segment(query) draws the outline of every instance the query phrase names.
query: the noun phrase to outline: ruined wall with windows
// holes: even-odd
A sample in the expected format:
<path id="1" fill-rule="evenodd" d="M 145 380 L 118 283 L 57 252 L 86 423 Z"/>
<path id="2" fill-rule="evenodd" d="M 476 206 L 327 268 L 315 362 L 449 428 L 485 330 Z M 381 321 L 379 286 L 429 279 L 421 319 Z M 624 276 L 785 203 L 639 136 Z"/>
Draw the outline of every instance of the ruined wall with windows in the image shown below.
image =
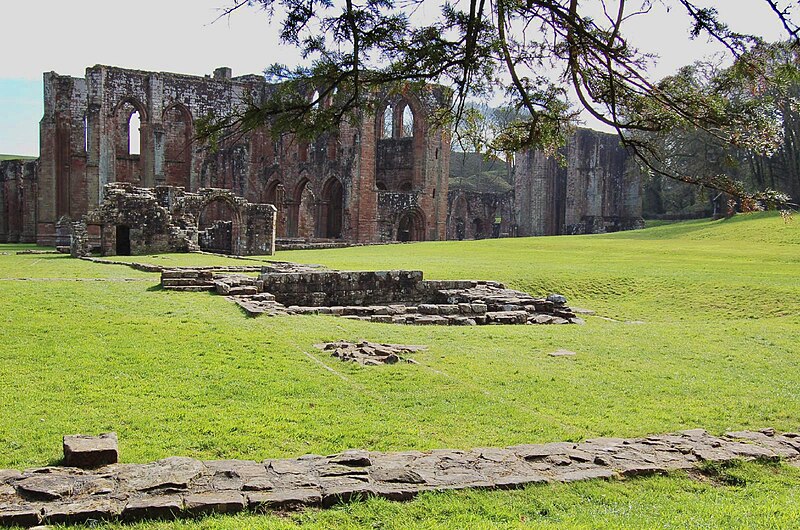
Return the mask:
<path id="1" fill-rule="evenodd" d="M 88 68 L 83 79 L 45 73 L 45 112 L 41 124 L 41 160 L 38 181 L 36 240 L 43 245 L 59 244 L 59 223 L 66 226 L 102 203 L 104 185 L 115 182 L 129 183 L 138 187 L 173 186 L 192 192 L 205 187 L 227 189 L 250 202 L 274 204 L 277 209 L 277 237 L 288 239 L 339 239 L 356 242 L 375 242 L 399 239 L 444 239 L 450 146 L 448 133 L 430 125 L 429 115 L 448 102 L 448 93 L 440 87 L 427 87 L 419 91 L 401 90 L 383 95 L 385 102 L 377 115 L 364 113 L 359 123 L 344 122 L 337 130 L 322 134 L 310 141 L 299 140 L 290 134 L 274 135 L 262 128 L 223 142 L 217 151 L 193 140 L 195 121 L 211 114 L 222 117 L 233 112 L 245 98 L 264 99 L 273 88 L 261 75 L 232 76 L 229 68 L 218 68 L 212 76 L 201 77 L 159 72 L 146 72 L 99 65 Z M 379 211 L 378 205 L 390 203 L 401 210 Z M 383 194 L 398 195 L 398 200 L 387 199 Z M 202 220 L 210 223 L 226 219 Z M 216 217 L 212 210 L 205 217 Z"/>
<path id="2" fill-rule="evenodd" d="M 0 241 L 35 241 L 43 245 L 69 245 L 72 224 L 102 204 L 107 183 L 126 183 L 138 188 L 175 187 L 193 193 L 201 189 L 222 188 L 253 204 L 273 204 L 276 208 L 275 235 L 282 244 L 333 240 L 358 243 L 455 239 L 596 232 L 641 227 L 640 178 L 614 136 L 587 130 L 578 130 L 563 151 L 566 167 L 534 149 L 517 154 L 512 193 L 482 193 L 462 189 L 449 193 L 450 163 L 450 133 L 431 119 L 450 103 L 450 92 L 441 86 L 397 87 L 378 94 L 376 109 L 310 140 L 301 140 L 290 134 L 272 134 L 264 128 L 227 138 L 215 149 L 193 139 L 196 121 L 209 115 L 226 116 L 236 111 L 245 99 L 263 100 L 276 88 L 259 75 L 233 76 L 227 67 L 204 77 L 132 70 L 100 65 L 88 68 L 83 78 L 44 73 L 44 115 L 41 121 L 41 150 L 39 162 L 0 164 Z M 227 251 L 234 237 L 229 210 L 215 203 L 199 214 L 200 243 L 210 250 Z M 102 234 L 90 225 L 88 235 L 96 247 Z M 317 102 L 319 93 L 310 87 L 306 97 Z M 323 97 L 317 104 L 330 104 Z"/>

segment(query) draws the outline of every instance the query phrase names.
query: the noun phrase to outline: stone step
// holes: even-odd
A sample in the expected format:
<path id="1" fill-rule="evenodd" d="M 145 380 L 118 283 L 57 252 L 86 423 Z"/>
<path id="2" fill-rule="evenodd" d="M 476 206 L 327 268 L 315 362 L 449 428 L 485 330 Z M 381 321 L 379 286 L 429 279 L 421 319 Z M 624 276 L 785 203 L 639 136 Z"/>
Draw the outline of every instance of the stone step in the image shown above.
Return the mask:
<path id="1" fill-rule="evenodd" d="M 164 286 L 163 288 L 166 290 L 176 291 L 183 292 L 194 292 L 213 291 L 214 287 L 210 285 L 196 285 L 192 286 Z"/>

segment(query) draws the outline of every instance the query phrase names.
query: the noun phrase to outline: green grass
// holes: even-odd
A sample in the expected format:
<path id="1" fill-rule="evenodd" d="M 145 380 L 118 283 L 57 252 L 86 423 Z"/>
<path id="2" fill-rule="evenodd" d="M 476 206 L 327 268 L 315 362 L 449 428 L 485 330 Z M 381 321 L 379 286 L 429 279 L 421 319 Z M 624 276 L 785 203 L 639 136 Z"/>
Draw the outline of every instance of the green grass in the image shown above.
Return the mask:
<path id="1" fill-rule="evenodd" d="M 9 160 L 35 160 L 36 158 L 37 157 L 31 156 L 20 155 L 4 154 L 0 154 L 0 161 Z"/>
<path id="2" fill-rule="evenodd" d="M 347 269 L 420 268 L 429 279 L 467 278 L 496 279 L 533 294 L 564 293 L 573 305 L 597 310 L 586 326 L 410 327 L 366 323 L 328 317 L 249 318 L 222 297 L 204 293 L 181 294 L 158 290 L 158 277 L 122 266 L 92 264 L 60 255 L 14 255 L 18 247 L 0 245 L 0 319 L 0 467 L 20 468 L 57 461 L 63 433 L 118 431 L 123 461 L 142 462 L 177 454 L 205 458 L 262 458 L 330 453 L 354 447 L 382 450 L 456 448 L 581 439 L 599 436 L 636 436 L 702 426 L 713 432 L 770 426 L 787 431 L 800 429 L 800 223 L 785 224 L 777 214 L 756 214 L 718 221 L 693 221 L 607 235 L 425 243 L 279 253 L 275 258 Z M 724 471 L 745 477 L 732 486 L 698 481 L 680 475 L 624 482 L 535 487 L 512 493 L 471 492 L 427 495 L 408 505 L 374 500 L 325 512 L 312 511 L 286 519 L 245 516 L 190 522 L 144 524 L 133 528 L 290 528 L 302 523 L 312 528 L 511 528 L 797 527 L 800 473 L 792 468 L 744 465 Z M 314 343 L 340 339 L 363 339 L 429 345 L 415 357 L 420 364 L 371 368 L 339 363 L 312 348 Z M 177 264 L 256 264 L 242 260 L 175 254 L 133 257 L 134 261 Z M 578 352 L 576 358 L 550 358 L 547 353 L 563 347 Z"/>

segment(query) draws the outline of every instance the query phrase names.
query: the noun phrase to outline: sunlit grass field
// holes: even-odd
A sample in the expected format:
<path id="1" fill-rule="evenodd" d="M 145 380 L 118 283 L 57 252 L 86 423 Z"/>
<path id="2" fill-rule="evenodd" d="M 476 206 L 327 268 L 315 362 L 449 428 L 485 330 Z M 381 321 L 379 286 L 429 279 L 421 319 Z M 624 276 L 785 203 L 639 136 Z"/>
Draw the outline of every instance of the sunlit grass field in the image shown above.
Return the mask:
<path id="1" fill-rule="evenodd" d="M 384 450 L 479 447 L 583 439 L 600 436 L 636 436 L 702 427 L 716 434 L 735 429 L 771 427 L 785 431 L 800 431 L 800 219 L 786 224 L 777 214 L 754 214 L 721 221 L 693 221 L 607 235 L 440 242 L 279 253 L 273 259 L 321 264 L 340 269 L 423 269 L 426 279 L 493 279 L 534 294 L 562 293 L 572 305 L 595 310 L 585 326 L 414 327 L 359 322 L 323 316 L 249 318 L 236 306 L 210 293 L 171 293 L 158 288 L 159 276 L 122 266 L 94 264 L 55 254 L 15 255 L 22 245 L 0 245 L 0 467 L 23 468 L 57 462 L 62 434 L 117 431 L 124 462 L 143 462 L 170 456 L 259 459 L 336 452 L 349 448 Z M 407 505 L 378 500 L 284 517 L 237 516 L 173 523 L 144 523 L 131 528 L 452 528 L 783 528 L 800 526 L 800 469 L 750 464 L 717 470 L 718 479 L 699 481 L 681 474 L 629 481 L 531 487 L 521 491 L 427 494 Z M 340 363 L 312 347 L 316 343 L 342 339 L 424 344 L 429 349 L 414 355 L 419 364 L 366 367 Z M 209 256 L 168 254 L 124 259 L 166 265 L 253 264 L 257 262 Z M 546 354 L 562 347 L 578 353 L 571 359 Z"/>

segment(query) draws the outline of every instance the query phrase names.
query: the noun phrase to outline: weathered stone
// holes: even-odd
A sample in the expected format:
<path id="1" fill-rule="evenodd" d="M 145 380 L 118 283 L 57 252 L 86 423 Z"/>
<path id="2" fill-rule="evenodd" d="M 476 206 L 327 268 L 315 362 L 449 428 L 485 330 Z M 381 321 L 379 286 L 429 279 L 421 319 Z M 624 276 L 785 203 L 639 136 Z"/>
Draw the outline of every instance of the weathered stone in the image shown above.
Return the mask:
<path id="1" fill-rule="evenodd" d="M 50 500 L 63 498 L 71 495 L 76 488 L 80 480 L 78 476 L 66 474 L 37 474 L 15 482 L 14 485 L 22 495 L 33 499 Z"/>
<path id="2" fill-rule="evenodd" d="M 187 512 L 192 515 L 203 515 L 213 513 L 235 513 L 243 510 L 247 504 L 245 498 L 241 493 L 232 491 L 216 491 L 212 492 L 207 492 L 184 495 L 184 507 Z"/>
<path id="3" fill-rule="evenodd" d="M 122 519 L 126 521 L 135 521 L 143 519 L 174 519 L 183 511 L 184 505 L 183 498 L 177 495 L 145 495 L 143 496 L 135 497 L 128 500 L 122 513 Z"/>
<path id="4" fill-rule="evenodd" d="M 551 294 L 547 296 L 547 301 L 551 302 L 557 305 L 564 305 L 568 302 L 565 296 L 558 294 Z"/>
<path id="5" fill-rule="evenodd" d="M 289 491 L 285 490 L 263 493 L 254 493 L 248 494 L 248 504 L 251 509 L 255 511 L 276 510 L 291 510 L 306 507 L 320 506 L 322 503 L 322 496 L 320 490 L 315 488 L 303 488 Z"/>
<path id="6" fill-rule="evenodd" d="M 426 452 L 384 453 L 351 450 L 329 456 L 305 455 L 295 459 L 273 460 L 262 463 L 235 460 L 199 462 L 191 459 L 172 458 L 149 464 L 110 465 L 97 471 L 51 467 L 20 472 L 4 471 L 0 476 L 20 494 L 6 494 L 0 507 L 0 524 L 37 524 L 40 515 L 52 523 L 72 523 L 115 518 L 121 513 L 120 519 L 165 518 L 212 513 L 232 513 L 248 507 L 255 510 L 292 509 L 304 506 L 329 506 L 375 495 L 394 500 L 408 500 L 423 491 L 474 488 L 510 489 L 537 483 L 638 476 L 693 468 L 699 461 L 772 460 L 782 456 L 791 464 L 800 461 L 800 454 L 793 445 L 800 437 L 772 432 L 736 432 L 717 438 L 700 429 L 637 439 L 601 438 L 578 443 L 567 442 L 469 450 L 434 450 Z M 387 345 L 360 344 L 376 350 Z"/>
<path id="7" fill-rule="evenodd" d="M 39 524 L 40 520 L 40 509 L 29 505 L 20 505 L 14 506 L 0 505 L 0 525 L 7 526 L 32 527 Z"/>
<path id="8" fill-rule="evenodd" d="M 93 521 L 111 520 L 117 518 L 120 514 L 122 510 L 122 506 L 120 502 L 112 499 L 91 499 L 91 498 L 67 503 L 51 503 L 45 506 L 43 520 L 50 524 L 78 524 Z"/>
<path id="9" fill-rule="evenodd" d="M 369 452 L 361 450 L 349 450 L 342 453 L 328 457 L 328 459 L 331 463 L 336 464 L 353 467 L 365 467 L 371 465 L 371 461 L 369 456 Z"/>
<path id="10" fill-rule="evenodd" d="M 564 482 L 571 482 L 596 479 L 611 479 L 615 476 L 613 471 L 603 468 L 589 468 L 585 469 L 581 469 L 567 472 L 557 476 L 557 480 Z"/>
<path id="11" fill-rule="evenodd" d="M 67 466 L 85 468 L 94 468 L 116 463 L 119 457 L 117 435 L 112 432 L 97 436 L 75 435 L 64 436 L 63 441 L 64 463 Z"/>
<path id="12" fill-rule="evenodd" d="M 202 462 L 190 458 L 180 457 L 171 457 L 154 463 L 139 466 L 133 465 L 126 466 L 118 473 L 118 477 L 124 488 L 139 491 L 148 491 L 160 489 L 178 491 L 187 489 L 193 480 L 200 476 L 205 469 Z"/>

